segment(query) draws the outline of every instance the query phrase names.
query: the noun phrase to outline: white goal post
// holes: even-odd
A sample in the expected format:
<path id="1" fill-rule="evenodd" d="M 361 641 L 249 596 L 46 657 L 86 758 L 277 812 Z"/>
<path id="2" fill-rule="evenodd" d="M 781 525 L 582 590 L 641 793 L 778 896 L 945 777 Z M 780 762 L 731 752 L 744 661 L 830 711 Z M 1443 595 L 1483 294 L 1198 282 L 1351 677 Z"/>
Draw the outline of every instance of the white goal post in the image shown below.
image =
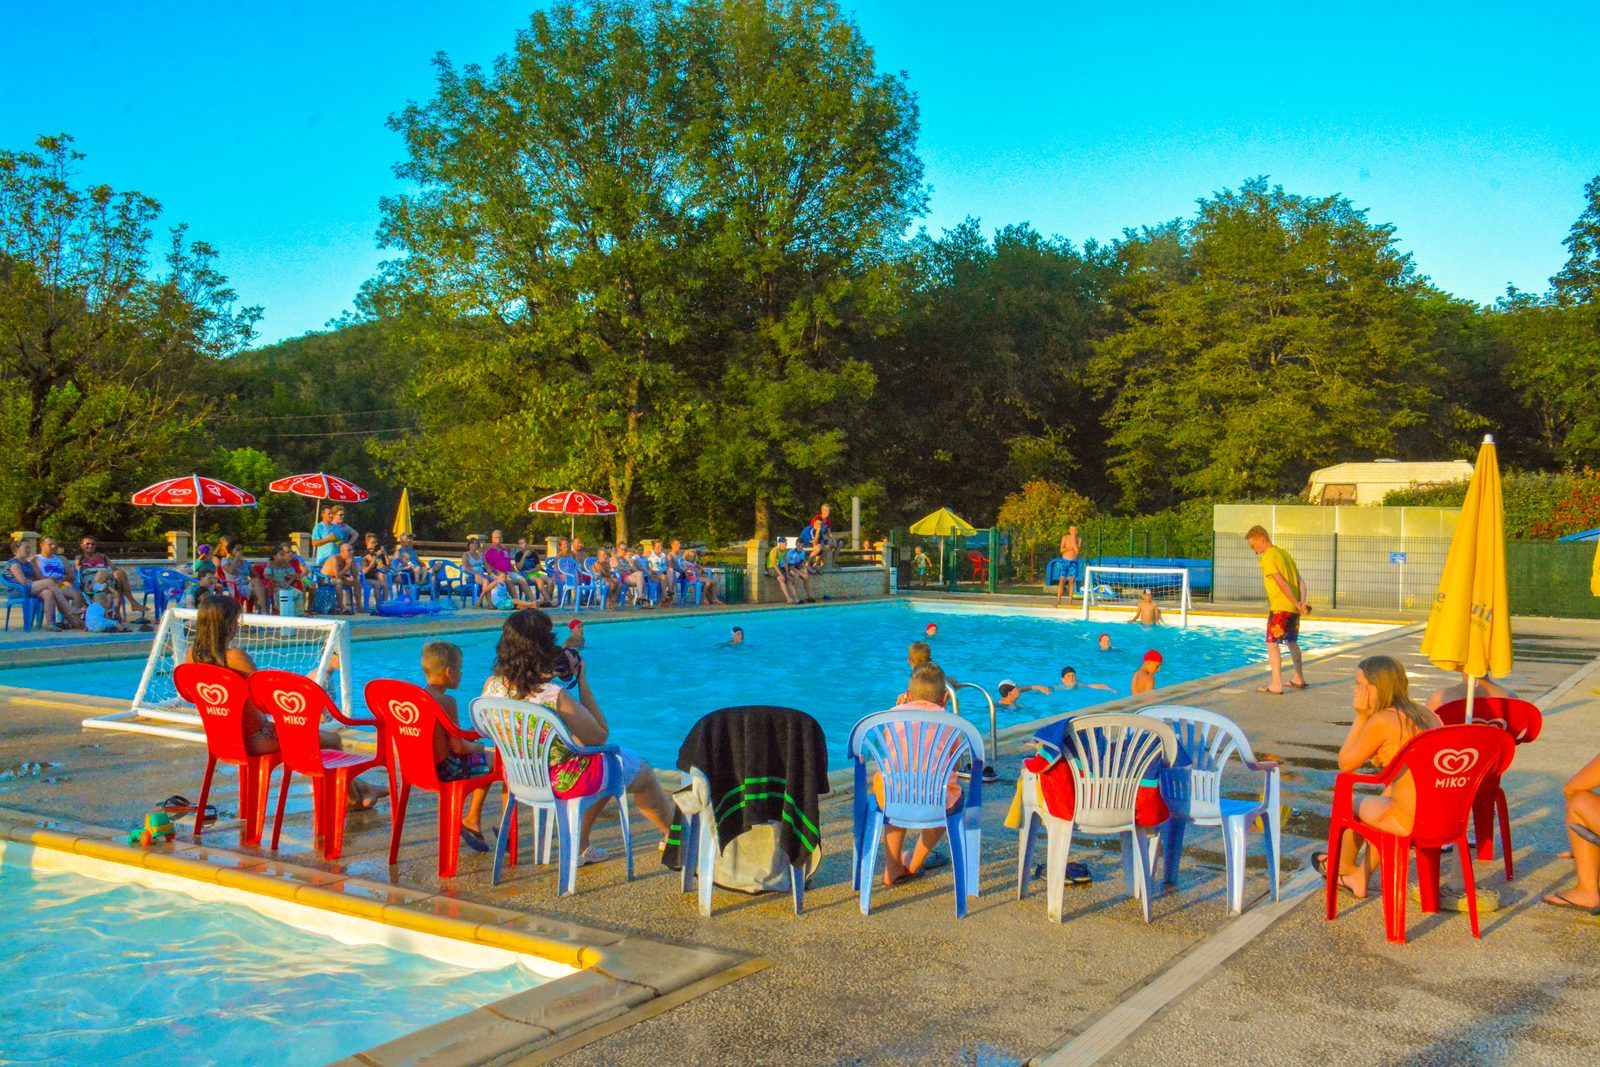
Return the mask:
<path id="1" fill-rule="evenodd" d="M 1161 609 L 1164 622 L 1187 626 L 1189 611 L 1192 605 L 1189 570 L 1178 567 L 1102 566 L 1092 565 L 1085 568 L 1082 584 L 1082 618 L 1089 619 L 1092 608 L 1124 610 L 1131 618 L 1145 590 L 1150 590 L 1153 602 Z"/>
<path id="2" fill-rule="evenodd" d="M 337 670 L 339 680 L 338 705 L 348 713 L 353 710 L 348 623 L 344 620 L 250 614 L 242 614 L 233 646 L 247 653 L 258 669 L 281 669 L 303 674 L 326 688 L 330 675 Z M 128 710 L 83 720 L 84 728 L 144 733 L 203 742 L 198 714 L 177 692 L 173 682 L 173 668 L 184 661 L 194 632 L 197 610 L 173 607 L 161 617 L 139 685 Z M 169 723 L 191 729 L 176 729 L 159 724 Z"/>

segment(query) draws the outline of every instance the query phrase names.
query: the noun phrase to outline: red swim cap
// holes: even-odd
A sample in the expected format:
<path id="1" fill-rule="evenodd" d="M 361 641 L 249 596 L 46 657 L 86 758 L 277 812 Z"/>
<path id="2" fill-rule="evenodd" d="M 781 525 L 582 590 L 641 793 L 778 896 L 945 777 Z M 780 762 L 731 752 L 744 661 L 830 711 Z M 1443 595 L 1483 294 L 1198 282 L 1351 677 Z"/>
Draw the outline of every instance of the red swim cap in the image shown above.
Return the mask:
<path id="1" fill-rule="evenodd" d="M 582 620 L 578 619 L 571 619 L 567 624 L 570 631 L 574 631 L 582 625 L 583 625 Z"/>
<path id="2" fill-rule="evenodd" d="M 1143 662 L 1153 662 L 1159 665 L 1164 662 L 1162 654 L 1158 651 L 1153 649 L 1147 651 L 1143 658 Z"/>

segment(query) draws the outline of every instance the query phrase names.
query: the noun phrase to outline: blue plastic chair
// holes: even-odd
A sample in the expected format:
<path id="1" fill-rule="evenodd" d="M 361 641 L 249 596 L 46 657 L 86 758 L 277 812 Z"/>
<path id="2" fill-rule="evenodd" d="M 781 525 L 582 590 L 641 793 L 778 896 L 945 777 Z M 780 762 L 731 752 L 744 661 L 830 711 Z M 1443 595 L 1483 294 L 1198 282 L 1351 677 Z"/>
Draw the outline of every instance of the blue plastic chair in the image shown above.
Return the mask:
<path id="1" fill-rule="evenodd" d="M 678 572 L 677 584 L 677 597 L 680 604 L 692 604 L 696 606 L 701 604 L 706 581 L 701 577 L 699 566 L 691 563 L 682 563 Z"/>
<path id="2" fill-rule="evenodd" d="M 5 629 L 9 630 L 13 610 L 20 606 L 22 610 L 22 623 L 24 632 L 31 631 L 37 625 L 43 627 L 43 600 L 32 593 L 29 588 L 16 581 L 8 571 L 0 571 L 0 580 L 6 591 L 6 610 Z"/>
<path id="3" fill-rule="evenodd" d="M 862 718 L 853 727 L 848 747 L 848 757 L 854 761 L 854 809 L 852 888 L 859 891 L 861 912 L 869 915 L 876 856 L 886 823 L 910 831 L 946 827 L 952 854 L 957 918 L 966 917 L 968 897 L 978 897 L 982 775 L 985 757 L 982 737 L 974 725 L 949 713 L 902 706 Z M 965 797 L 953 810 L 947 810 L 946 787 L 963 758 L 972 760 Z M 867 763 L 875 762 L 883 779 L 884 799 L 881 807 L 869 783 Z"/>
<path id="4" fill-rule="evenodd" d="M 556 584 L 557 608 L 564 607 L 570 598 L 574 610 L 581 612 L 583 604 L 582 589 L 578 562 L 570 557 L 557 557 L 552 562 L 553 578 Z"/>
<path id="5" fill-rule="evenodd" d="M 660 580 L 652 574 L 648 561 L 643 556 L 633 556 L 630 560 L 633 569 L 644 576 L 644 586 L 647 600 L 650 605 L 655 606 L 659 605 L 662 594 L 662 586 Z"/>
<path id="6" fill-rule="evenodd" d="M 1162 846 L 1165 851 L 1164 882 L 1175 883 L 1186 829 L 1190 825 L 1222 828 L 1230 913 L 1242 913 L 1247 831 L 1258 817 L 1264 819 L 1266 860 L 1271 882 L 1271 900 L 1278 901 L 1280 890 L 1279 862 L 1281 837 L 1280 768 L 1276 761 L 1256 762 L 1248 739 L 1238 725 L 1218 713 L 1183 706 L 1158 706 L 1141 709 L 1141 714 L 1167 722 L 1176 732 L 1178 758 L 1160 772 L 1161 792 L 1169 810 Z M 1227 764 L 1236 754 L 1243 769 L 1263 775 L 1259 796 L 1234 800 L 1222 795 Z"/>
<path id="7" fill-rule="evenodd" d="M 163 615 L 169 602 L 181 603 L 187 587 L 191 585 L 198 585 L 198 579 L 171 568 L 155 566 L 142 566 L 137 569 L 141 579 L 141 607 L 153 606 L 157 619 Z"/>
<path id="8" fill-rule="evenodd" d="M 630 821 L 619 747 L 612 745 L 586 747 L 578 745 L 553 710 L 541 704 L 504 698 L 478 697 L 470 705 L 472 719 L 479 732 L 492 739 L 501 762 L 509 795 L 501 821 L 492 872 L 492 883 L 498 886 L 503 858 L 516 831 L 516 810 L 519 803 L 534 809 L 536 841 L 540 843 L 539 862 L 549 862 L 550 827 L 553 823 L 558 840 L 558 896 L 575 893 L 578 864 L 578 844 L 583 812 L 610 797 L 618 801 L 627 879 L 633 880 Z M 554 796 L 550 778 L 549 751 L 557 739 L 574 755 L 599 755 L 607 763 L 603 788 L 589 796 L 562 799 Z"/>
<path id="9" fill-rule="evenodd" d="M 449 561 L 442 561 L 431 572 L 431 580 L 430 599 L 437 601 L 442 596 L 462 598 L 462 607 L 468 607 L 477 600 L 477 585 L 475 579 L 464 573 L 460 565 Z"/>
<path id="10" fill-rule="evenodd" d="M 582 563 L 582 573 L 588 580 L 584 587 L 584 591 L 591 605 L 597 604 L 604 611 L 608 606 L 610 593 L 610 589 L 599 573 L 596 558 L 588 557 Z"/>

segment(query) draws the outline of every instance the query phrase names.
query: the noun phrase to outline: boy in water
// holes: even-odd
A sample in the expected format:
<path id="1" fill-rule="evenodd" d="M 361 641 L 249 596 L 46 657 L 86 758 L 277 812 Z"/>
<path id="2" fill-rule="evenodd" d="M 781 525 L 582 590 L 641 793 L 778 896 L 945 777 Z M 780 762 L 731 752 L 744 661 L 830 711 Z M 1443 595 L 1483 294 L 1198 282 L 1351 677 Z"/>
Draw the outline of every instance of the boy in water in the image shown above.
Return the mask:
<path id="1" fill-rule="evenodd" d="M 743 645 L 745 638 L 745 634 L 742 627 L 736 626 L 732 628 L 729 641 L 725 643 L 729 647 L 733 647 Z"/>
<path id="2" fill-rule="evenodd" d="M 1019 686 L 1007 678 L 999 683 L 998 691 L 1000 696 L 1000 705 L 1009 707 L 1018 704 L 1025 692 L 1036 692 L 1047 694 L 1051 692 L 1050 687 L 1037 685 Z"/>
<path id="3" fill-rule="evenodd" d="M 1155 677 L 1164 662 L 1161 652 L 1152 649 L 1146 652 L 1143 658 L 1140 669 L 1133 675 L 1131 682 L 1131 694 L 1137 695 L 1153 691 L 1156 687 Z"/>
<path id="4" fill-rule="evenodd" d="M 421 665 L 426 681 L 425 688 L 452 722 L 459 723 L 457 702 L 450 692 L 461 684 L 462 652 L 458 646 L 443 640 L 425 644 L 421 652 Z M 436 725 L 433 740 L 433 751 L 438 777 L 441 782 L 461 780 L 480 776 L 488 771 L 490 765 L 484 746 L 476 742 L 465 741 L 448 732 L 442 725 Z M 481 832 L 481 812 L 487 793 L 487 788 L 473 791 L 469 796 L 467 810 L 463 817 L 461 835 L 464 842 L 474 851 L 487 852 L 489 847 Z"/>
<path id="5" fill-rule="evenodd" d="M 1098 639 L 1098 647 L 1101 652 L 1109 652 L 1114 651 L 1109 633 L 1101 633 Z"/>
<path id="6" fill-rule="evenodd" d="M 1141 598 L 1135 609 L 1132 620 L 1143 625 L 1150 626 L 1161 625 L 1162 621 L 1161 609 L 1153 601 L 1150 589 L 1143 589 Z"/>
<path id="7" fill-rule="evenodd" d="M 1080 687 L 1115 692 L 1112 687 L 1104 683 L 1084 682 L 1079 682 L 1075 668 L 1065 665 L 1060 672 L 1060 690 L 1070 691 Z"/>

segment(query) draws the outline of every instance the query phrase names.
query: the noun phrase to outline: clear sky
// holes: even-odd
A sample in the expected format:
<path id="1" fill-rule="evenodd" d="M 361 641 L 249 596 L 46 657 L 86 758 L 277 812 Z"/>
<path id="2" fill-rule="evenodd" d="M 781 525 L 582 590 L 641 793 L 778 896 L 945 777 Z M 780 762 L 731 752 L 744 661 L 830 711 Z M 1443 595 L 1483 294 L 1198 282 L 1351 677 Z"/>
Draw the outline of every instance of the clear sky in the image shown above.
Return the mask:
<path id="1" fill-rule="evenodd" d="M 1593 71 L 1593 42 L 1600 39 L 1600 4 L 1585 2 L 1287 5 L 1036 2 L 965 3 L 860 0 L 849 4 L 886 70 L 905 70 L 921 104 L 921 151 L 933 193 L 926 225 L 935 231 L 976 215 L 989 228 L 1020 221 L 1079 242 L 1190 213 L 1197 198 L 1261 173 L 1301 194 L 1345 193 L 1374 220 L 1392 223 L 1422 272 L 1454 294 L 1489 302 L 1509 283 L 1539 292 L 1566 258 L 1561 241 L 1582 209 L 1582 184 L 1600 171 L 1600 84 Z M 383 120 L 407 101 L 431 96 L 433 53 L 484 63 L 507 49 L 535 3 L 492 0 L 336 0 L 324 3 L 85 2 L 0 0 L 0 147 L 25 148 L 38 133 L 70 132 L 87 155 L 82 178 L 148 193 L 222 252 L 222 265 L 245 302 L 263 305 L 262 342 L 318 329 L 345 309 L 381 257 L 375 243 L 379 196 L 398 188 L 390 170 L 402 148 Z"/>

